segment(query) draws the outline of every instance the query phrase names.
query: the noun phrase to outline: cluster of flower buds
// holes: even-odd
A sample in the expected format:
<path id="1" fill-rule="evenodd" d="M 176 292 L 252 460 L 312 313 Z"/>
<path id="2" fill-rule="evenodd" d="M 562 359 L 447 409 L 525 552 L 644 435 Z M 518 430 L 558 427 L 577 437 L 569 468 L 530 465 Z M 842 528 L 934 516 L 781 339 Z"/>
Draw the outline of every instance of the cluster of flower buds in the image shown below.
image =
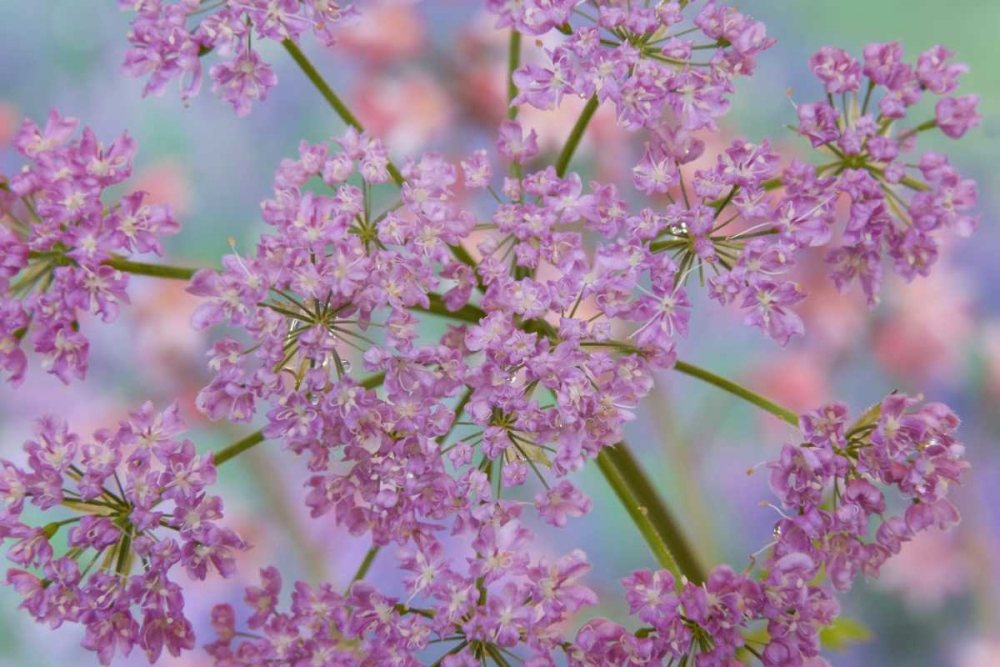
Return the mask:
<path id="1" fill-rule="evenodd" d="M 146 204 L 144 191 L 128 194 L 112 205 L 104 201 L 106 190 L 125 181 L 131 173 L 136 144 L 126 133 L 105 147 L 88 127 L 79 139 L 71 140 L 78 123 L 52 110 L 44 129 L 27 119 L 14 139 L 14 146 L 30 163 L 8 178 L 0 174 L 0 368 L 15 385 L 24 379 L 28 360 L 21 346 L 26 337 L 42 359 L 45 369 L 67 383 L 85 377 L 90 343 L 80 330 L 80 315 L 93 314 L 110 323 L 118 316 L 121 303 L 127 303 L 128 275 L 120 269 L 130 255 L 163 252 L 159 238 L 179 231 L 167 206 Z"/>
<path id="2" fill-rule="evenodd" d="M 70 431 L 66 424 L 50 417 L 39 421 L 35 438 L 24 444 L 27 464 L 24 468 L 0 459 L 0 542 L 11 542 L 7 557 L 15 566 L 6 573 L 6 582 L 24 598 L 21 606 L 37 620 L 56 628 L 67 622 L 85 626 L 84 647 L 96 652 L 102 664 L 110 664 L 113 657 L 140 647 L 154 663 L 165 648 L 172 656 L 195 647 L 193 627 L 185 615 L 182 588 L 170 577 L 179 564 L 191 578 L 201 580 L 213 571 L 229 577 L 235 570 L 234 553 L 247 547 L 232 530 L 219 525 L 223 510 L 221 498 L 205 492 L 217 477 L 211 455 L 198 456 L 191 441 L 177 439 L 184 429 L 176 403 L 158 414 L 148 402 L 115 429 L 99 429 L 89 441 Z M 52 517 L 39 523 L 37 517 Z"/>

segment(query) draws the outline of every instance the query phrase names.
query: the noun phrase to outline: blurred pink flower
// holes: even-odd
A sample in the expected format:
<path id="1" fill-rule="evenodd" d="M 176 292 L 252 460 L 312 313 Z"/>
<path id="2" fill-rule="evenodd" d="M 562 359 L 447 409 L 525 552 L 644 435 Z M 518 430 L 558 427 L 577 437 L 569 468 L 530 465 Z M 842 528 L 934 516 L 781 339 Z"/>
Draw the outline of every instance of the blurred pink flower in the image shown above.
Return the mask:
<path id="1" fill-rule="evenodd" d="M 145 203 L 156 204 L 169 204 L 176 216 L 181 216 L 191 210 L 191 192 L 186 169 L 179 161 L 167 157 L 147 166 L 136 174 L 136 188 L 149 193 Z"/>
<path id="2" fill-rule="evenodd" d="M 887 293 L 881 312 L 885 317 L 875 324 L 873 348 L 877 358 L 888 370 L 915 383 L 934 381 L 954 382 L 960 378 L 960 364 L 976 327 L 972 311 L 975 298 L 966 275 L 947 262 L 941 262 L 931 276 L 906 284 L 896 278 Z"/>
<path id="3" fill-rule="evenodd" d="M 995 667 L 1000 664 L 1000 638 L 978 637 L 970 640 L 958 647 L 956 654 L 955 667 Z"/>
<path id="4" fill-rule="evenodd" d="M 186 284 L 179 281 L 157 281 L 143 280 L 141 286 L 141 293 L 127 312 L 133 322 L 135 354 L 145 361 L 139 366 L 149 385 L 185 396 L 193 396 L 203 383 L 205 333 L 190 326 L 191 317 L 201 300 L 185 291 Z"/>
<path id="5" fill-rule="evenodd" d="M 404 154 L 416 153 L 423 149 L 452 123 L 453 113 L 451 100 L 436 80 L 423 74 L 408 72 L 402 77 L 391 77 L 379 76 L 374 70 L 371 75 L 360 79 L 352 97 L 358 101 L 358 114 L 364 118 L 370 131 L 382 138 L 397 151 Z"/>
<path id="6" fill-rule="evenodd" d="M 898 556 L 887 561 L 882 570 L 878 585 L 899 595 L 906 605 L 918 611 L 932 611 L 940 607 L 949 597 L 962 591 L 967 582 L 966 559 L 954 534 L 928 531 L 918 534 L 912 541 L 905 544 Z"/>
<path id="7" fill-rule="evenodd" d="M 857 290 L 841 294 L 829 277 L 829 267 L 823 262 L 821 253 L 807 254 L 800 261 L 797 278 L 810 297 L 799 306 L 799 313 L 805 323 L 809 344 L 831 358 L 857 344 L 864 338 L 867 320 L 871 313 L 865 303 L 863 295 Z"/>
<path id="8" fill-rule="evenodd" d="M 985 380 L 986 390 L 994 400 L 1000 400 L 1000 321 L 993 320 L 982 326 L 981 333 L 981 342 L 985 365 Z"/>
<path id="9" fill-rule="evenodd" d="M 379 0 L 367 3 L 358 23 L 351 25 L 350 29 L 341 31 L 335 48 L 362 57 L 370 63 L 382 63 L 386 61 L 402 59 L 416 54 L 424 47 L 426 39 L 426 29 L 413 0 Z"/>
<path id="10" fill-rule="evenodd" d="M 830 390 L 827 380 L 831 371 L 825 362 L 818 356 L 808 351 L 786 351 L 781 354 L 768 357 L 765 364 L 753 370 L 751 384 L 760 389 L 761 393 L 778 403 L 798 412 L 804 412 L 812 409 L 830 399 Z"/>
<path id="11" fill-rule="evenodd" d="M 4 147 L 9 143 L 19 127 L 20 115 L 12 104 L 0 100 L 0 148 Z"/>

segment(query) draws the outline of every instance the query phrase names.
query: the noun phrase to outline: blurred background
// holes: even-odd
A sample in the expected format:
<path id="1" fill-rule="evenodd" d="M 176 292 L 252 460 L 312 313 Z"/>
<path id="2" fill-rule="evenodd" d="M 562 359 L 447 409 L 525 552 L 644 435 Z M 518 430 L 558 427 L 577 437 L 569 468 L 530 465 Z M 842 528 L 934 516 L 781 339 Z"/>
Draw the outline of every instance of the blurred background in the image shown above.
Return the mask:
<path id="1" fill-rule="evenodd" d="M 994 667 L 1000 664 L 1000 292 L 998 207 L 1000 110 L 1000 4 L 994 0 L 729 0 L 765 23 L 779 44 L 763 55 L 757 76 L 741 82 L 723 134 L 758 140 L 767 136 L 788 152 L 805 150 L 783 125 L 795 121 L 791 99 L 806 102 L 821 96 L 807 66 L 807 56 L 824 45 L 842 46 L 857 55 L 868 41 L 902 40 L 909 59 L 938 42 L 952 48 L 971 68 L 960 91 L 980 94 L 984 124 L 958 143 L 934 139 L 922 147 L 946 150 L 959 170 L 979 180 L 983 220 L 975 238 L 947 246 L 933 276 L 908 285 L 890 280 L 879 308 L 870 312 L 857 292 L 839 296 L 820 270 L 805 271 L 807 336 L 782 349 L 740 324 L 738 314 L 707 304 L 696 310 L 692 339 L 680 343 L 681 357 L 738 380 L 799 411 L 839 398 L 860 411 L 895 389 L 946 402 L 965 419 L 961 432 L 974 469 L 954 496 L 965 522 L 952 534 L 928 534 L 907 546 L 874 583 L 860 584 L 843 601 L 846 614 L 867 627 L 852 643 L 827 655 L 834 666 L 875 665 Z M 173 206 L 184 229 L 167 246 L 170 263 L 212 267 L 228 251 L 227 236 L 248 253 L 264 227 L 257 214 L 279 160 L 296 155 L 299 139 L 318 142 L 340 133 L 343 127 L 280 49 L 264 50 L 281 82 L 244 120 L 206 89 L 185 108 L 173 86 L 163 98 L 140 99 L 142 84 L 119 73 L 130 15 L 118 13 L 116 3 L 75 0 L 0 0 L 0 172 L 19 168 L 9 140 L 25 115 L 42 121 L 51 106 L 79 118 L 108 140 L 127 127 L 141 147 L 131 185 Z M 492 131 L 502 114 L 506 40 L 471 0 L 415 2 L 369 1 L 365 19 L 331 52 L 305 49 L 370 130 L 384 138 L 398 157 L 433 147 L 455 158 L 493 143 Z M 729 562 L 739 570 L 769 538 L 774 512 L 758 503 L 771 499 L 764 474 L 746 475 L 748 468 L 775 457 L 790 430 L 686 376 L 664 375 L 628 435 L 707 563 Z M 199 449 L 219 448 L 246 432 L 203 421 L 192 400 L 207 378 L 204 355 L 208 338 L 187 325 L 196 302 L 180 283 L 134 278 L 131 305 L 114 326 L 90 325 L 92 360 L 88 381 L 68 388 L 33 368 L 20 391 L 0 387 L 0 456 L 17 458 L 36 416 L 57 412 L 82 434 L 111 425 L 147 398 L 162 406 L 178 396 Z M 241 579 L 203 582 L 188 598 L 189 613 L 203 629 L 212 604 L 237 600 L 262 565 L 279 564 L 288 583 L 297 577 L 346 585 L 368 546 L 324 522 L 310 521 L 302 503 L 303 471 L 270 442 L 223 469 L 220 481 L 230 523 L 257 547 L 243 558 Z M 646 548 L 599 475 L 590 469 L 580 480 L 596 506 L 550 549 L 561 552 L 570 539 L 587 551 L 595 566 L 587 582 L 605 598 L 621 598 L 618 579 L 634 568 L 653 565 Z M 0 667 L 95 663 L 77 647 L 82 633 L 68 626 L 54 632 L 17 613 L 15 593 L 0 587 Z M 616 130 L 613 116 L 601 109 L 574 164 L 586 177 L 621 181 L 635 154 L 634 140 Z M 538 130 L 543 150 L 557 151 L 582 105 L 572 100 L 554 113 L 524 112 L 523 121 Z M 382 555 L 370 577 L 393 587 L 392 559 Z M 209 665 L 197 652 L 171 665 Z M 546 552 L 551 535 L 541 530 L 538 549 Z M 623 609 L 608 606 L 595 612 L 616 617 Z"/>

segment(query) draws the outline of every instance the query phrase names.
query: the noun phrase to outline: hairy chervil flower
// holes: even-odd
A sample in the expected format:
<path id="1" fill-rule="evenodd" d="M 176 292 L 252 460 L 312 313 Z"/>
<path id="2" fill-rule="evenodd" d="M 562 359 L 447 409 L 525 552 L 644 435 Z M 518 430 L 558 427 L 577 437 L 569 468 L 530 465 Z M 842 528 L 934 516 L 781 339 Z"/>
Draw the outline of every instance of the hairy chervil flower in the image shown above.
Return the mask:
<path id="1" fill-rule="evenodd" d="M 278 79 L 253 47 L 255 41 L 299 42 L 305 34 L 311 33 L 325 46 L 333 45 L 337 28 L 357 16 L 352 3 L 329 0 L 224 0 L 218 3 L 200 0 L 118 0 L 120 9 L 135 12 L 128 37 L 130 45 L 122 68 L 128 75 L 148 78 L 143 95 L 161 95 L 172 80 L 179 79 L 182 99 L 186 100 L 200 92 L 203 76 L 201 58 L 213 52 L 223 61 L 211 67 L 209 72 L 215 94 L 232 104 L 238 116 L 246 115 L 254 103 L 265 99 L 269 89 L 276 85 Z"/>
<path id="2" fill-rule="evenodd" d="M 500 656 L 500 660 L 528 658 L 529 664 L 550 665 L 551 655 L 567 645 L 564 625 L 572 615 L 596 602 L 596 594 L 578 581 L 591 568 L 579 549 L 554 559 L 534 558 L 525 551 L 533 536 L 518 520 L 519 508 L 516 503 L 491 501 L 488 484 L 475 510 L 469 513 L 456 533 L 466 538 L 466 546 L 446 545 L 433 538 L 419 539 L 398 560 L 409 595 L 405 600 L 385 595 L 366 582 L 355 582 L 343 596 L 326 584 L 311 586 L 303 581 L 294 583 L 289 612 L 279 611 L 277 604 L 283 581 L 275 567 L 261 570 L 262 585 L 247 588 L 245 600 L 255 611 L 246 623 L 251 632 L 238 632 L 234 607 L 222 604 L 213 610 L 213 626 L 220 638 L 207 647 L 217 664 L 248 667 L 270 662 L 297 664 L 378 666 L 390 664 L 409 665 L 432 664 L 436 655 L 449 665 L 479 664 L 479 656 Z"/>
<path id="3" fill-rule="evenodd" d="M 817 195 L 845 196 L 850 203 L 848 221 L 836 248 L 827 253 L 827 261 L 834 267 L 833 278 L 841 290 L 857 280 L 872 306 L 878 301 L 883 271 L 883 258 L 887 255 L 895 272 L 908 280 L 928 273 L 938 254 L 938 237 L 947 231 L 967 237 L 974 229 L 979 217 L 971 213 L 978 198 L 974 181 L 962 177 L 943 155 L 933 152 L 915 153 L 920 134 L 937 129 L 950 138 L 957 139 L 980 122 L 975 95 L 954 96 L 964 65 L 947 62 L 954 55 L 939 45 L 919 55 L 916 68 L 904 62 L 902 46 L 897 42 L 866 45 L 861 63 L 840 49 L 824 48 L 809 60 L 813 71 L 825 85 L 827 101 L 798 105 L 798 132 L 830 161 L 785 179 L 785 185 Z M 928 93 L 938 96 L 934 117 L 907 123 L 908 112 Z"/>
<path id="4" fill-rule="evenodd" d="M 0 541 L 10 544 L 6 557 L 14 564 L 4 579 L 23 599 L 21 607 L 38 620 L 55 628 L 64 623 L 79 623 L 87 630 L 81 645 L 96 652 L 101 663 L 109 665 L 116 654 L 126 655 L 137 646 L 154 662 L 164 649 L 174 656 L 195 646 L 192 624 L 185 616 L 182 588 L 170 578 L 178 564 L 194 579 L 203 580 L 213 570 L 227 577 L 234 572 L 234 552 L 247 547 L 233 531 L 220 525 L 223 500 L 206 492 L 217 476 L 210 455 L 198 456 L 191 441 L 177 439 L 184 429 L 175 404 L 158 414 L 148 402 L 116 428 L 98 430 L 89 441 L 82 438 L 53 416 L 39 420 L 35 438 L 25 443 L 26 466 L 0 459 Z"/>
<path id="5" fill-rule="evenodd" d="M 298 157 L 281 161 L 261 216 L 270 228 L 251 249 L 224 256 L 221 270 L 142 266 L 125 255 L 160 250 L 158 237 L 177 230 L 166 209 L 144 206 L 142 192 L 105 205 L 105 189 L 127 178 L 135 148 L 126 134 L 105 149 L 88 129 L 73 143 L 76 122 L 53 113 L 44 130 L 27 121 L 13 144 L 31 163 L 0 187 L 0 366 L 16 384 L 26 373 L 25 339 L 61 379 L 83 377 L 88 346 L 78 323 L 83 312 L 114 320 L 131 270 L 191 279 L 188 290 L 202 299 L 191 321 L 195 328 L 229 327 L 208 352 L 211 378 L 194 402 L 209 419 L 264 425 L 214 458 L 182 440 L 176 405 L 157 415 L 148 403 L 119 426 L 84 441 L 54 419 L 42 420 L 23 467 L 0 460 L 0 540 L 11 542 L 8 579 L 33 617 L 53 625 L 80 623 L 103 664 L 139 645 L 154 662 L 164 649 L 175 655 L 195 644 L 180 587 L 169 578 L 176 564 L 200 581 L 213 570 L 229 576 L 241 539 L 221 525 L 222 500 L 207 493 L 219 463 L 269 438 L 305 461 L 305 506 L 373 545 L 347 591 L 298 581 L 286 603 L 281 572 L 269 566 L 246 592 L 244 611 L 222 603 L 212 613 L 218 639 L 206 648 L 220 667 L 361 665 L 642 666 L 732 667 L 749 654 L 768 667 L 821 667 L 819 632 L 840 613 L 835 593 L 870 575 L 919 531 L 948 528 L 959 518 L 946 493 L 967 468 L 950 409 L 894 393 L 853 423 L 839 402 L 801 416 L 801 436 L 766 467 L 782 507 L 773 538 L 740 573 L 723 564 L 704 572 L 622 438 L 658 372 L 674 368 L 742 397 L 793 425 L 796 415 L 743 387 L 676 358 L 677 341 L 693 331 L 697 288 L 717 303 L 741 309 L 744 321 L 782 345 L 805 330 L 796 308 L 807 295 L 791 273 L 811 249 L 836 244 L 827 254 L 838 287 L 858 279 L 873 305 L 877 299 L 885 254 L 906 279 L 930 270 L 941 231 L 972 232 L 976 189 L 936 153 L 913 155 L 919 134 L 936 129 L 957 139 L 979 122 L 975 96 L 954 94 L 964 67 L 938 46 L 905 65 L 898 43 L 869 45 L 862 61 L 827 46 L 809 60 L 827 93 L 826 102 L 798 105 L 798 132 L 830 160 L 816 165 L 781 158 L 768 140 L 707 141 L 728 108 L 737 78 L 754 72 L 757 56 L 773 44 L 762 24 L 713 0 L 643 3 L 618 0 L 487 0 L 486 7 L 510 33 L 508 107 L 491 146 L 453 160 L 433 152 L 394 164 L 384 143 L 365 131 L 295 44 L 309 31 L 327 46 L 353 7 L 328 0 L 118 0 L 135 13 L 125 68 L 157 95 L 174 79 L 187 99 L 201 86 L 203 56 L 221 57 L 209 70 L 214 91 L 242 115 L 268 96 L 278 79 L 254 46 L 262 40 L 280 41 L 350 129 L 330 143 L 300 143 Z M 598 598 L 581 580 L 590 568 L 582 551 L 540 558 L 527 524 L 561 528 L 593 507 L 570 477 L 594 459 L 646 539 L 662 569 L 636 571 L 622 580 L 633 630 L 603 618 L 576 618 Z M 618 125 L 642 138 L 623 184 L 586 179 L 568 166 L 589 121 L 605 102 L 615 109 Z M 567 96 L 588 100 L 556 160 L 546 164 L 547 137 L 517 120 L 520 105 L 553 110 Z M 393 597 L 362 580 L 381 547 L 396 545 L 403 590 Z M 897 128 L 927 91 L 939 97 L 932 118 Z M 884 495 L 893 486 L 909 505 L 897 515 Z M 39 524 L 34 517 L 58 508 L 67 514 Z M 521 53 L 522 35 L 538 38 L 535 51 Z M 840 200 L 847 200 L 846 226 L 837 226 Z"/>
<path id="6" fill-rule="evenodd" d="M 130 176 L 136 145 L 127 132 L 105 147 L 88 127 L 79 139 L 71 140 L 79 122 L 51 110 L 44 129 L 27 119 L 12 142 L 17 151 L 30 162 L 9 178 L 0 173 L 0 369 L 15 386 L 23 380 L 28 362 L 21 345 L 26 339 L 41 358 L 43 367 L 66 383 L 86 376 L 89 344 L 79 325 L 83 315 L 92 314 L 109 323 L 117 318 L 121 303 L 127 303 L 128 276 L 122 269 L 131 254 L 162 253 L 160 237 L 176 233 L 179 228 L 167 206 L 144 204 L 145 193 L 140 191 L 123 196 L 115 203 L 104 202 L 105 190 L 123 182 Z"/>
<path id="7" fill-rule="evenodd" d="M 551 110 L 567 95 L 610 102 L 616 108 L 619 124 L 630 129 L 662 127 L 668 119 L 675 119 L 685 130 L 716 129 L 715 120 L 727 112 L 735 78 L 753 74 L 757 55 L 775 43 L 767 37 L 764 25 L 730 8 L 709 1 L 693 19 L 693 25 L 686 25 L 681 3 L 673 2 L 653 7 L 639 3 L 599 3 L 594 17 L 582 12 L 573 13 L 576 2 L 507 2 L 500 0 L 487 3 L 488 9 L 499 16 L 498 26 L 511 26 L 537 36 L 557 29 L 568 36 L 562 44 L 545 50 L 546 62 L 527 64 L 513 74 L 519 93 L 513 102 Z"/>

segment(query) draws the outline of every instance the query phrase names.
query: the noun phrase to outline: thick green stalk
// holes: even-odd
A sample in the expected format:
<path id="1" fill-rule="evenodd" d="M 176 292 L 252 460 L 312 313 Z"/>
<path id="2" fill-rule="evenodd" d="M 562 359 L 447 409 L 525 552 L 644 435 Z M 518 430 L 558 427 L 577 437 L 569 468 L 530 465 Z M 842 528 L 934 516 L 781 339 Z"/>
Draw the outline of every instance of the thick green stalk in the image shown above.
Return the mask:
<path id="1" fill-rule="evenodd" d="M 282 42 L 283 46 L 310 81 L 341 119 L 347 124 L 360 132 L 364 131 L 364 127 L 357 118 L 323 78 L 305 55 L 293 41 L 287 39 Z M 401 186 L 404 180 L 398 169 L 393 163 L 389 162 L 387 169 L 394 182 Z"/>
<path id="2" fill-rule="evenodd" d="M 711 384 L 748 402 L 760 408 L 794 426 L 798 426 L 799 421 L 798 416 L 795 412 L 777 404 L 741 385 L 697 366 L 681 361 L 677 361 L 674 367 L 675 370 Z"/>
<path id="3" fill-rule="evenodd" d="M 678 524 L 625 443 L 602 449 L 597 458 L 598 466 L 650 547 L 660 566 L 671 571 L 679 583 L 683 577 L 697 584 L 704 582 L 706 578 L 702 567 Z"/>
<path id="4" fill-rule="evenodd" d="M 512 76 L 519 65 L 521 48 L 521 33 L 512 29 L 509 44 L 507 80 L 507 119 L 512 120 L 516 119 L 519 111 L 518 107 L 510 103 L 519 92 Z M 510 163 L 509 173 L 512 178 L 519 179 L 523 176 L 523 166 L 517 159 Z"/>
<path id="5" fill-rule="evenodd" d="M 599 468 L 639 531 L 650 547 L 660 567 L 669 570 L 676 578 L 680 578 L 681 572 L 666 541 L 662 538 L 650 521 L 644 505 L 637 497 L 632 488 L 617 469 L 608 452 L 612 448 L 606 448 L 599 453 L 596 460 Z"/>
<path id="6" fill-rule="evenodd" d="M 513 79 L 513 73 L 519 67 L 521 50 L 521 33 L 512 29 L 509 44 L 507 84 L 507 96 L 508 106 L 507 115 L 508 119 L 513 120 L 517 117 L 519 110 L 517 106 L 511 104 L 512 100 L 517 96 L 518 89 Z"/>
<path id="7" fill-rule="evenodd" d="M 123 272 L 136 275 L 140 275 L 179 280 L 190 280 L 197 270 L 193 268 L 136 262 L 118 258 L 113 258 L 104 262 L 104 264 Z"/>
<path id="8" fill-rule="evenodd" d="M 556 173 L 560 177 L 564 176 L 587 127 L 599 106 L 599 103 L 596 94 L 589 99 L 572 129 L 570 134 L 559 155 L 555 164 Z"/>

